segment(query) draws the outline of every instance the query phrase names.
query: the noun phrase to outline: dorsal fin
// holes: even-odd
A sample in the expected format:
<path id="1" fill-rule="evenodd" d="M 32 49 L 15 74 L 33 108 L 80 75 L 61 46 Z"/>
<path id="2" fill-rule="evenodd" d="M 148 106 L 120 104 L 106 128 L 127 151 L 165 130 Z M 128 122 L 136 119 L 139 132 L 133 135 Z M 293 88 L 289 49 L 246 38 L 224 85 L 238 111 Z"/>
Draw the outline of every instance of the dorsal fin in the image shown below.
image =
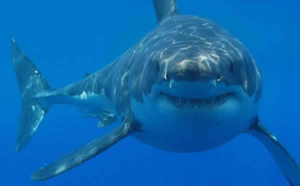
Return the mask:
<path id="1" fill-rule="evenodd" d="M 169 17 L 171 17 L 178 14 L 177 5 L 176 0 L 153 0 L 154 5 L 157 17 L 158 23 L 162 22 L 165 19 Z"/>
<path id="2" fill-rule="evenodd" d="M 86 78 L 90 76 L 92 74 L 88 72 L 87 71 L 84 75 L 84 78 Z"/>

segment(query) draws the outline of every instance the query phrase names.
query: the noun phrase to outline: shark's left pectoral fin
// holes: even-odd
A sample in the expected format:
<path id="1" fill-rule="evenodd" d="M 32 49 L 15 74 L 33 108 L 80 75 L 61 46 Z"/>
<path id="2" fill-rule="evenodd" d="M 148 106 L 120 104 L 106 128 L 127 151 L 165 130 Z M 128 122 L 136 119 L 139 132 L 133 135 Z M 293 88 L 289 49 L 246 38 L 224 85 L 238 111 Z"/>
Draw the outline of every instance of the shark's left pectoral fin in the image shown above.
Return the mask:
<path id="1" fill-rule="evenodd" d="M 273 135 L 263 127 L 261 123 L 257 120 L 257 122 L 249 133 L 257 138 L 261 141 L 271 154 L 274 159 L 289 182 L 291 185 L 296 186 L 300 186 L 300 171 L 299 167 L 296 162 L 288 152 L 279 142 L 275 136 Z"/>
<path id="2" fill-rule="evenodd" d="M 100 153 L 104 151 L 131 133 L 136 130 L 137 126 L 130 117 L 123 121 L 121 125 L 110 133 L 103 136 L 99 138 L 94 140 L 60 159 L 48 166 L 44 167 L 32 174 L 31 178 L 34 180 L 45 180 L 51 178 L 67 171 L 88 160 L 94 157 Z"/>

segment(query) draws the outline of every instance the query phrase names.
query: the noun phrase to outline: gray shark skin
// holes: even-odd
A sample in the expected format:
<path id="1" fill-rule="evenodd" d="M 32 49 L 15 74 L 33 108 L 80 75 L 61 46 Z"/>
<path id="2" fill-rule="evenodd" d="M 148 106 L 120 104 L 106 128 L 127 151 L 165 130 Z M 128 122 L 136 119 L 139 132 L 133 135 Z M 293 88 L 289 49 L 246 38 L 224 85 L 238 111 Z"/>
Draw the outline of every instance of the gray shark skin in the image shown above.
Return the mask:
<path id="1" fill-rule="evenodd" d="M 58 89 L 51 89 L 44 77 L 38 69 L 26 55 L 22 52 L 12 38 L 12 45 L 13 61 L 23 102 L 16 151 L 23 149 L 30 140 L 47 112 L 53 104 L 68 104 L 76 106 L 85 111 L 85 116 L 99 118 L 99 126 L 106 126 L 117 121 L 121 122 L 120 126 L 107 135 L 94 140 L 51 164 L 40 169 L 32 175 L 32 180 L 43 180 L 51 178 L 69 170 L 101 153 L 125 137 L 131 135 L 145 143 L 163 150 L 177 152 L 198 152 L 213 149 L 229 141 L 241 133 L 248 133 L 262 142 L 270 153 L 291 185 L 300 186 L 300 169 L 286 149 L 277 141 L 276 137 L 266 130 L 258 119 L 258 105 L 262 89 L 260 74 L 254 60 L 244 45 L 220 26 L 204 18 L 179 14 L 175 0 L 153 0 L 158 22 L 158 26 L 149 33 L 139 42 L 110 64 L 93 74 L 89 74 L 83 80 Z"/>

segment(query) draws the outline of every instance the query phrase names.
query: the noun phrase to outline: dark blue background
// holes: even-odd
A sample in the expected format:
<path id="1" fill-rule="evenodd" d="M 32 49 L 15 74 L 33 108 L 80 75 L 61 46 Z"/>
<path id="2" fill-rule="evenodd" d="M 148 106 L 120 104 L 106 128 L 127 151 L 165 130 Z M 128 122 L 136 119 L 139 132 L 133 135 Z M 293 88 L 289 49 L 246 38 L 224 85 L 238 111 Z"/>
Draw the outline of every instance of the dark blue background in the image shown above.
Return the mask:
<path id="1" fill-rule="evenodd" d="M 22 48 L 38 66 L 53 87 L 60 87 L 83 78 L 85 72 L 94 72 L 110 62 L 139 40 L 156 25 L 155 14 L 151 0 L 139 0 L 65 1 L 34 1 L 0 0 L 0 97 L 0 185 L 6 186 L 33 185 L 45 186 L 74 185 L 173 185 L 234 186 L 238 185 L 249 186 L 283 186 L 288 184 L 269 154 L 257 140 L 246 134 L 242 134 L 223 146 L 207 152 L 187 154 L 165 152 L 145 145 L 130 137 L 122 141 L 104 153 L 71 171 L 53 179 L 43 182 L 32 182 L 29 175 L 38 168 L 46 165 L 65 154 L 110 130 L 114 127 L 97 129 L 97 120 L 81 118 L 77 109 L 69 106 L 54 106 L 46 116 L 38 131 L 28 146 L 20 153 L 14 155 L 14 151 L 21 105 L 21 101 L 11 60 L 10 37 L 13 36 Z M 178 0 L 180 13 L 197 15 L 211 19 L 227 29 L 246 45 L 256 60 L 261 71 L 264 87 L 260 108 L 260 117 L 265 126 L 277 136 L 299 163 L 300 161 L 299 135 L 300 127 L 300 88 L 299 53 L 300 33 L 299 12 L 300 4 L 296 1 L 247 0 L 243 1 L 233 0 Z"/>

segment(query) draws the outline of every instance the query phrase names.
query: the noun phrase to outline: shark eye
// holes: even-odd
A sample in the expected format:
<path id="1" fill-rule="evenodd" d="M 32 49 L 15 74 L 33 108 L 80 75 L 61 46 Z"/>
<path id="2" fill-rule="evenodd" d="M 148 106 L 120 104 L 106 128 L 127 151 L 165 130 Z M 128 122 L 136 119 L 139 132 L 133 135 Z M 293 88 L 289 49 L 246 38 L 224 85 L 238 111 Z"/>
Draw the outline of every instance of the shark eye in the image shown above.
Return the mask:
<path id="1" fill-rule="evenodd" d="M 169 78 L 169 74 L 167 72 L 166 76 L 166 80 L 167 80 L 171 79 Z"/>
<path id="2" fill-rule="evenodd" d="M 218 72 L 217 76 L 217 80 L 218 82 L 222 80 L 222 78 L 220 74 Z"/>

